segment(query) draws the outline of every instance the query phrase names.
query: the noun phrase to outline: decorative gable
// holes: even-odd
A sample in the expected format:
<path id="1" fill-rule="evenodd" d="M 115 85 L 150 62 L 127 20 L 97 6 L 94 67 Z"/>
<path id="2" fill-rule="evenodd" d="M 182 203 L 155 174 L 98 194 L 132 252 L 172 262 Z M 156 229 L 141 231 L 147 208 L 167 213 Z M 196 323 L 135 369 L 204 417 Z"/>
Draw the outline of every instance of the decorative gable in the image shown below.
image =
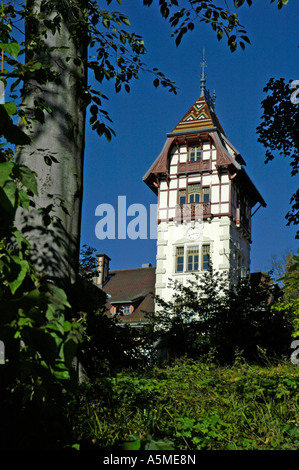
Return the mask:
<path id="1" fill-rule="evenodd" d="M 212 116 L 210 112 L 208 104 L 205 97 L 201 96 L 193 105 L 184 116 L 176 126 L 171 133 L 181 133 L 188 132 L 196 130 L 200 130 L 215 127 Z"/>
<path id="2" fill-rule="evenodd" d="M 163 176 L 168 182 L 170 175 L 169 170 L 171 157 L 173 149 L 186 146 L 187 150 L 191 145 L 197 144 L 201 145 L 207 141 L 216 151 L 216 156 L 215 169 L 219 172 L 223 171 L 229 174 L 229 178 L 236 178 L 239 182 L 247 191 L 247 195 L 251 202 L 252 207 L 258 202 L 265 207 L 266 203 L 252 182 L 243 168 L 246 164 L 241 155 L 229 141 L 226 136 L 214 109 L 214 103 L 206 89 L 171 132 L 167 134 L 167 139 L 160 154 L 143 178 L 144 182 L 158 195 L 160 181 Z M 210 160 L 202 160 L 199 162 L 192 162 L 178 163 L 178 167 L 177 174 L 186 174 L 212 170 Z"/>

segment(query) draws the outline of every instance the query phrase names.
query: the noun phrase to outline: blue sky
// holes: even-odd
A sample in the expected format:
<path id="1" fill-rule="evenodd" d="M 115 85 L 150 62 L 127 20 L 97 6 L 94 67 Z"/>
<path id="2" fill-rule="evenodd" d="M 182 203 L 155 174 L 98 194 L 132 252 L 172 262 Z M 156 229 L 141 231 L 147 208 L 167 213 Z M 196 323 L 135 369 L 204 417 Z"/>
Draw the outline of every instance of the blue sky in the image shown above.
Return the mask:
<path id="1" fill-rule="evenodd" d="M 259 123 L 262 112 L 260 103 L 266 97 L 262 90 L 270 78 L 299 79 L 299 39 L 298 35 L 299 7 L 295 0 L 291 0 L 280 12 L 269 0 L 255 0 L 252 7 L 244 6 L 238 10 L 241 24 L 245 26 L 251 41 L 244 51 L 230 52 L 224 38 L 219 43 L 212 29 L 203 23 L 198 24 L 193 32 L 187 34 L 180 45 L 176 46 L 167 22 L 161 17 L 157 6 L 143 7 L 141 0 L 123 0 L 123 6 L 113 3 L 115 10 L 120 10 L 129 16 L 133 31 L 143 36 L 147 50 L 144 60 L 149 68 L 157 67 L 179 87 L 178 94 L 174 95 L 163 88 L 155 88 L 152 83 L 154 77 L 143 72 L 138 80 L 131 83 L 131 92 L 116 94 L 109 85 L 102 91 L 110 97 L 105 107 L 110 114 L 116 135 L 109 143 L 91 130 L 87 130 L 84 176 L 84 190 L 81 237 L 81 245 L 86 244 L 96 249 L 98 253 L 105 253 L 111 258 L 110 269 L 121 269 L 139 267 L 144 263 L 150 263 L 155 267 L 156 243 L 154 239 L 141 240 L 97 239 L 94 226 L 101 219 L 95 215 L 96 206 L 104 203 L 113 205 L 117 211 L 118 196 L 126 196 L 127 206 L 136 203 L 142 204 L 149 209 L 150 204 L 156 204 L 156 197 L 143 181 L 143 176 L 160 152 L 166 139 L 166 134 L 171 131 L 200 95 L 201 52 L 205 48 L 207 66 L 207 89 L 216 92 L 216 112 L 228 138 L 239 151 L 247 163 L 246 170 L 267 203 L 267 208 L 260 208 L 253 218 L 253 226 L 251 252 L 251 271 L 269 270 L 269 260 L 274 255 L 298 248 L 294 227 L 286 227 L 285 215 L 289 208 L 289 201 L 298 185 L 298 177 L 290 177 L 289 160 L 278 156 L 272 163 L 264 164 L 265 149 L 257 141 L 256 127 Z"/>

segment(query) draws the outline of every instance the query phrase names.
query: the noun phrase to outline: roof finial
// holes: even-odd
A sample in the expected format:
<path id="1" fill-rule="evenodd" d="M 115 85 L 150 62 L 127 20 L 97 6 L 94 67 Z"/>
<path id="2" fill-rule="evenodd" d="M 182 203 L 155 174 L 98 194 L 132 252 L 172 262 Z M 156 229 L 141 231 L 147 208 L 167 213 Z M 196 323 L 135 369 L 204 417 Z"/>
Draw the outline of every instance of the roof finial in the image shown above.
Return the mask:
<path id="1" fill-rule="evenodd" d="M 201 95 L 199 96 L 205 96 L 205 84 L 206 80 L 205 67 L 207 67 L 207 64 L 205 58 L 205 48 L 203 48 L 202 59 L 201 68 L 202 66 L 201 81 L 200 79 L 201 85 Z"/>

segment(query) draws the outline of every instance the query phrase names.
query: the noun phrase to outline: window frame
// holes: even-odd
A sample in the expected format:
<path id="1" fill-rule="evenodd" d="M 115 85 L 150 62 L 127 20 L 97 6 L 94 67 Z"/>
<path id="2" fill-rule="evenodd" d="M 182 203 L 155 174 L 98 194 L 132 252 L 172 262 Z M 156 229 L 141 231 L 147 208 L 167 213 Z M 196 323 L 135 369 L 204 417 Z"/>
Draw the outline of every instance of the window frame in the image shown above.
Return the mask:
<path id="1" fill-rule="evenodd" d="M 192 163 L 201 161 L 202 157 L 202 150 L 201 145 L 192 145 L 188 150 L 188 162 Z M 194 152 L 194 159 L 191 159 L 191 153 Z"/>
<path id="2" fill-rule="evenodd" d="M 202 201 L 203 203 L 208 202 L 210 202 L 210 195 L 211 191 L 210 190 L 210 186 L 204 186 L 206 187 L 202 187 Z M 208 200 L 205 200 L 205 195 L 208 195 Z"/>
<path id="3" fill-rule="evenodd" d="M 183 205 L 186 204 L 186 189 L 179 189 L 178 196 L 178 201 L 179 205 Z M 181 201 L 181 198 L 184 198 L 184 202 Z M 184 194 L 184 195 L 182 194 L 183 192 Z"/>
<path id="4" fill-rule="evenodd" d="M 130 305 L 123 305 L 122 314 L 124 315 L 128 315 L 132 312 L 131 311 Z"/>
<path id="5" fill-rule="evenodd" d="M 196 204 L 201 202 L 201 192 L 202 190 L 201 183 L 190 183 L 188 184 L 187 199 L 189 204 Z M 195 201 L 190 201 L 191 197 L 194 197 L 195 200 L 197 195 L 198 197 L 198 201 L 194 200 Z M 194 187 L 198 186 L 198 189 L 191 189 L 192 185 Z"/>
<path id="6" fill-rule="evenodd" d="M 184 252 L 184 246 L 178 246 L 176 247 L 175 258 L 175 271 L 176 273 L 180 273 L 184 272 L 184 257 L 185 259 Z M 182 261 L 180 262 L 179 263 L 179 258 L 182 258 Z M 178 270 L 179 265 L 182 269 Z M 181 250 L 181 252 L 178 251 Z"/>
<path id="7" fill-rule="evenodd" d="M 191 204 L 207 203 L 211 202 L 211 186 L 201 186 L 201 183 L 188 183 L 185 189 L 178 189 L 178 205 Z M 198 188 L 193 190 L 190 188 L 193 186 L 198 186 Z"/>
<path id="8" fill-rule="evenodd" d="M 198 245 L 194 245 L 192 246 L 188 246 L 187 249 L 186 259 L 187 261 L 187 272 L 198 272 L 199 270 L 199 263 L 200 257 L 199 259 L 200 254 L 199 251 L 199 247 Z M 189 269 L 189 265 L 191 264 L 191 269 Z M 189 258 L 191 258 L 191 262 L 190 264 Z M 197 264 L 197 268 L 195 267 Z M 196 259 L 197 257 L 197 261 Z"/>
<path id="9" fill-rule="evenodd" d="M 208 271 L 210 267 L 210 258 L 211 260 L 210 251 L 210 244 L 203 244 L 201 250 L 202 254 L 201 259 L 202 267 L 201 265 L 202 271 Z M 205 256 L 208 256 L 208 258 L 206 261 Z M 205 267 L 205 264 L 207 264 L 207 267 Z"/>

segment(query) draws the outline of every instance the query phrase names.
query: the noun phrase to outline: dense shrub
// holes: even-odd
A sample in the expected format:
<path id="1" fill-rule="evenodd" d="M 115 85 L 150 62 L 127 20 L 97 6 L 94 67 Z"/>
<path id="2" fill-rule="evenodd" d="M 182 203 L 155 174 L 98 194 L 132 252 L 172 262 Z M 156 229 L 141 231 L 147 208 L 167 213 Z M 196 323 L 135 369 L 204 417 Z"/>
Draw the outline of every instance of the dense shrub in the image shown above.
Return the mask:
<path id="1" fill-rule="evenodd" d="M 91 388 L 84 399 L 74 405 L 78 418 L 74 425 L 78 442 L 81 442 L 81 448 L 126 448 L 130 446 L 136 449 L 142 448 L 191 450 L 198 449 L 226 450 L 255 449 L 282 449 L 297 450 L 299 442 L 298 398 L 299 386 L 299 370 L 289 362 L 267 367 L 251 366 L 239 360 L 231 367 L 221 367 L 211 363 L 186 360 L 180 360 L 171 366 L 153 368 L 146 373 L 123 372 L 110 379 L 108 385 L 106 379 L 102 390 L 100 385 L 95 389 Z"/>
<path id="2" fill-rule="evenodd" d="M 187 285 L 171 280 L 170 285 L 174 293 L 174 301 L 167 302 L 157 296 L 158 308 L 156 312 L 148 315 L 151 326 L 149 339 L 153 342 L 157 341 L 167 352 L 166 358 L 185 356 L 193 358 L 198 358 L 212 350 L 221 364 L 232 363 L 236 349 L 242 350 L 247 361 L 260 361 L 259 351 L 265 350 L 268 356 L 280 356 L 288 353 L 291 340 L 291 330 L 289 317 L 283 309 L 273 312 L 272 307 L 282 294 L 278 286 L 274 284 L 268 276 L 251 276 L 245 279 L 241 279 L 237 286 L 231 286 L 227 280 L 227 275 L 210 270 L 202 275 L 194 275 L 194 279 L 189 281 Z"/>

